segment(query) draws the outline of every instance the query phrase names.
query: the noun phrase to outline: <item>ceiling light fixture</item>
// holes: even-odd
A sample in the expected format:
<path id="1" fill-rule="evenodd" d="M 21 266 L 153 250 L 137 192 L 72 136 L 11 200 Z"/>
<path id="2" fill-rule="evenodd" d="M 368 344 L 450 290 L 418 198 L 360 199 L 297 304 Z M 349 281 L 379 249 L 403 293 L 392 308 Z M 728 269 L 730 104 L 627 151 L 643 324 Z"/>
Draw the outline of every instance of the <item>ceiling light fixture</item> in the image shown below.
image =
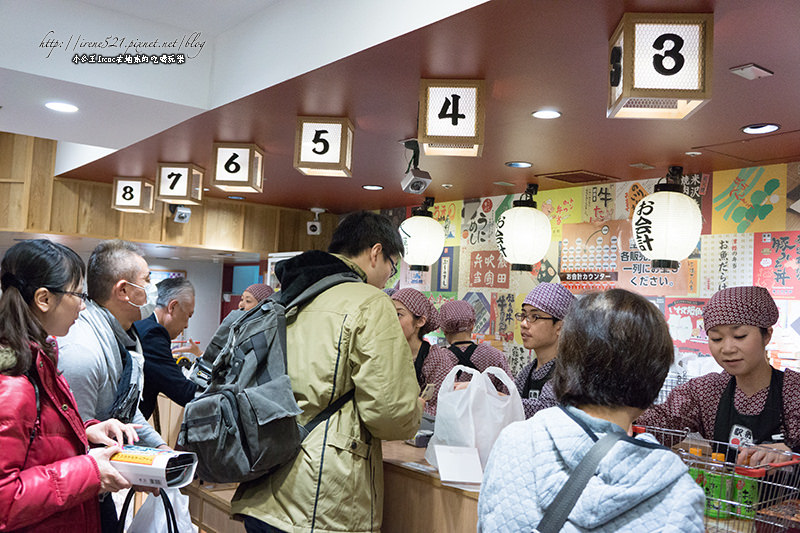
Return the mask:
<path id="1" fill-rule="evenodd" d="M 235 200 L 245 200 L 245 197 L 241 196 L 227 196 L 228 199 Z"/>
<path id="2" fill-rule="evenodd" d="M 535 264 L 541 261 L 549 249 L 552 237 L 552 228 L 547 215 L 537 209 L 533 197 L 538 191 L 538 184 L 528 184 L 520 199 L 513 202 L 513 207 L 504 212 L 498 220 L 495 231 L 497 246 L 507 262 L 511 263 L 511 270 L 530 272 Z"/>
<path id="3" fill-rule="evenodd" d="M 384 187 L 379 185 L 363 185 L 362 188 L 366 190 L 372 191 L 376 191 L 383 190 Z"/>
<path id="4" fill-rule="evenodd" d="M 684 154 L 690 157 L 694 157 L 702 155 L 702 152 L 698 151 L 688 151 Z"/>
<path id="5" fill-rule="evenodd" d="M 780 125 L 775 123 L 755 123 L 742 127 L 741 131 L 747 134 L 756 135 L 771 133 L 780 129 Z"/>
<path id="6" fill-rule="evenodd" d="M 505 162 L 505 165 L 511 168 L 529 168 L 533 165 L 530 162 L 526 161 L 507 161 L 509 162 Z"/>
<path id="7" fill-rule="evenodd" d="M 532 113 L 532 116 L 539 119 L 553 119 L 561 117 L 561 113 L 558 111 L 550 109 L 542 109 L 536 111 Z"/>
<path id="8" fill-rule="evenodd" d="M 48 102 L 44 105 L 49 109 L 55 111 L 66 113 L 73 113 L 78 111 L 79 109 L 77 106 L 70 104 L 62 102 Z"/>
<path id="9" fill-rule="evenodd" d="M 429 208 L 433 206 L 434 197 L 426 197 L 421 206 L 412 209 L 412 216 L 401 223 L 399 230 L 404 246 L 403 261 L 407 263 L 411 270 L 422 271 L 428 271 L 431 265 L 439 259 L 444 249 L 445 237 L 444 229 L 440 223 L 435 220 Z"/>
<path id="10" fill-rule="evenodd" d="M 507 187 L 513 187 L 516 185 L 514 184 L 509 182 L 503 181 L 496 181 L 492 183 L 495 185 Z"/>
<path id="11" fill-rule="evenodd" d="M 757 79 L 771 76 L 775 73 L 767 69 L 753 63 L 752 63 L 730 68 L 729 71 L 734 74 L 749 80 Z"/>

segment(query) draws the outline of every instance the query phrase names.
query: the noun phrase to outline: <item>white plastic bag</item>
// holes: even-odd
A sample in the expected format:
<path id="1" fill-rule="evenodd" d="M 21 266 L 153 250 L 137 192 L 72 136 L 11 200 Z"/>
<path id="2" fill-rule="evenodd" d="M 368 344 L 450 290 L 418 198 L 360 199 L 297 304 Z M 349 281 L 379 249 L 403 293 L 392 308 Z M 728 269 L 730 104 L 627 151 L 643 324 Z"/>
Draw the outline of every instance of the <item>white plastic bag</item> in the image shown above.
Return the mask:
<path id="1" fill-rule="evenodd" d="M 524 411 L 519 393 L 510 377 L 500 367 L 489 367 L 482 373 L 465 366 L 457 365 L 448 374 L 443 381 L 438 394 L 437 410 L 433 435 L 426 450 L 425 459 L 436 467 L 435 444 L 443 445 L 473 447 L 478 449 L 482 467 L 485 468 L 491 449 L 501 430 L 511 422 L 525 420 Z M 454 390 L 455 381 L 458 371 L 472 373 L 472 378 L 466 389 Z M 491 374 L 501 381 L 509 391 L 509 395 L 501 395 L 496 389 L 490 378 Z"/>
<path id="2" fill-rule="evenodd" d="M 127 531 L 129 533 L 168 533 L 167 518 L 162 498 L 149 494 L 140 508 L 133 518 Z M 177 531 L 181 533 L 188 532 L 196 532 L 197 528 L 192 524 L 189 509 L 189 498 L 175 488 L 159 489 L 167 494 L 174 512 L 177 524 Z"/>

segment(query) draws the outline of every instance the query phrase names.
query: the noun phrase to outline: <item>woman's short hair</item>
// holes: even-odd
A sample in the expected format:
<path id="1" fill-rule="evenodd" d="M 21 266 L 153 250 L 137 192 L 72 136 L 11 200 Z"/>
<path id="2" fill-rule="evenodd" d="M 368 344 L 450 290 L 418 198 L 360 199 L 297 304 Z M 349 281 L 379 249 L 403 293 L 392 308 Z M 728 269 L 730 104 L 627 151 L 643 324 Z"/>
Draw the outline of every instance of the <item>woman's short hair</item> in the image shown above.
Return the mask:
<path id="1" fill-rule="evenodd" d="M 560 337 L 556 370 L 553 380 L 554 392 L 562 404 L 575 406 L 590 405 L 617 407 L 625 406 L 646 409 L 657 397 L 674 357 L 673 343 L 664 316 L 656 306 L 640 295 L 621 289 L 587 294 L 574 303 L 564 321 Z"/>

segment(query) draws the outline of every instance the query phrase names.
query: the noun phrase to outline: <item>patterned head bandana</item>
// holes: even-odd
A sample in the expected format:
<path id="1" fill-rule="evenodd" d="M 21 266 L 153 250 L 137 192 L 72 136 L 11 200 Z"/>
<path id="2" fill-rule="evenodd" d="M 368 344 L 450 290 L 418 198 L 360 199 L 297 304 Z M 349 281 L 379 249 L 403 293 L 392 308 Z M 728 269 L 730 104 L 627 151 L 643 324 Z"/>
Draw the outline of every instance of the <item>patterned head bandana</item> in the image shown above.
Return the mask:
<path id="1" fill-rule="evenodd" d="M 540 283 L 525 298 L 523 304 L 528 304 L 537 308 L 561 320 L 563 320 L 575 298 L 572 293 L 561 284 L 549 283 Z"/>
<path id="2" fill-rule="evenodd" d="M 442 329 L 446 334 L 453 334 L 468 331 L 472 331 L 475 321 L 475 314 L 474 309 L 471 304 L 463 300 L 447 301 L 440 307 L 440 321 Z"/>
<path id="3" fill-rule="evenodd" d="M 768 290 L 759 286 L 739 286 L 721 290 L 714 294 L 707 304 L 703 308 L 704 325 L 706 332 L 715 326 L 724 325 L 750 325 L 762 328 L 768 328 L 772 326 L 778 321 L 779 313 L 776 305 Z"/>
<path id="4" fill-rule="evenodd" d="M 259 302 L 260 302 L 270 297 L 275 291 L 269 285 L 265 284 L 253 284 L 246 288 L 245 291 L 250 293 Z"/>
<path id="5" fill-rule="evenodd" d="M 402 288 L 391 294 L 391 298 L 400 302 L 416 317 L 426 317 L 426 323 L 420 328 L 423 335 L 435 330 L 438 326 L 438 318 L 436 309 L 424 295 L 415 289 L 409 288 Z"/>

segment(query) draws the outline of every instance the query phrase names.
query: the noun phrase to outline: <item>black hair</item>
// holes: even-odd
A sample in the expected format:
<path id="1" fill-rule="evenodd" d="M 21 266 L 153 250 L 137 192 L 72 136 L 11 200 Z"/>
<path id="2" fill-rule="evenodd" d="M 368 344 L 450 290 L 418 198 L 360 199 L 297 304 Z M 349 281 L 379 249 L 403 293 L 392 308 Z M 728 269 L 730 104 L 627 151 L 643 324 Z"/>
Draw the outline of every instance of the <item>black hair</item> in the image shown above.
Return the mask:
<path id="1" fill-rule="evenodd" d="M 47 333 L 33 311 L 35 292 L 41 288 L 46 288 L 54 293 L 54 297 L 59 298 L 64 297 L 58 291 L 73 290 L 80 291 L 85 271 L 83 260 L 72 250 L 66 246 L 43 239 L 36 239 L 19 242 L 7 250 L 0 265 L 2 273 L 2 296 L 0 296 L 0 345 L 15 352 L 16 364 L 1 371 L 5 375 L 21 375 L 28 371 L 33 363 L 29 344 L 33 342 L 39 345 L 49 357 L 55 361 L 55 351 L 46 341 Z"/>
<path id="2" fill-rule="evenodd" d="M 90 299 L 101 304 L 106 302 L 110 297 L 113 286 L 120 280 L 126 280 L 135 279 L 138 272 L 135 264 L 131 261 L 131 257 L 143 255 L 140 248 L 132 243 L 118 239 L 102 241 L 93 251 L 88 261 L 87 292 Z"/>
<path id="3" fill-rule="evenodd" d="M 645 409 L 656 399 L 665 379 L 674 356 L 673 342 L 663 315 L 656 306 L 640 295 L 621 289 L 613 289 L 608 291 L 588 294 L 573 303 L 561 330 L 555 374 L 553 380 L 554 392 L 561 403 L 574 406 L 593 405 L 616 407 L 624 406 Z"/>
<path id="4" fill-rule="evenodd" d="M 384 215 L 367 211 L 359 211 L 348 215 L 342 219 L 334 232 L 328 249 L 329 253 L 338 253 L 350 257 L 355 257 L 368 250 L 378 243 L 382 244 L 382 253 L 386 259 L 402 254 L 404 250 L 403 244 L 398 230 L 393 225 L 389 218 Z"/>

